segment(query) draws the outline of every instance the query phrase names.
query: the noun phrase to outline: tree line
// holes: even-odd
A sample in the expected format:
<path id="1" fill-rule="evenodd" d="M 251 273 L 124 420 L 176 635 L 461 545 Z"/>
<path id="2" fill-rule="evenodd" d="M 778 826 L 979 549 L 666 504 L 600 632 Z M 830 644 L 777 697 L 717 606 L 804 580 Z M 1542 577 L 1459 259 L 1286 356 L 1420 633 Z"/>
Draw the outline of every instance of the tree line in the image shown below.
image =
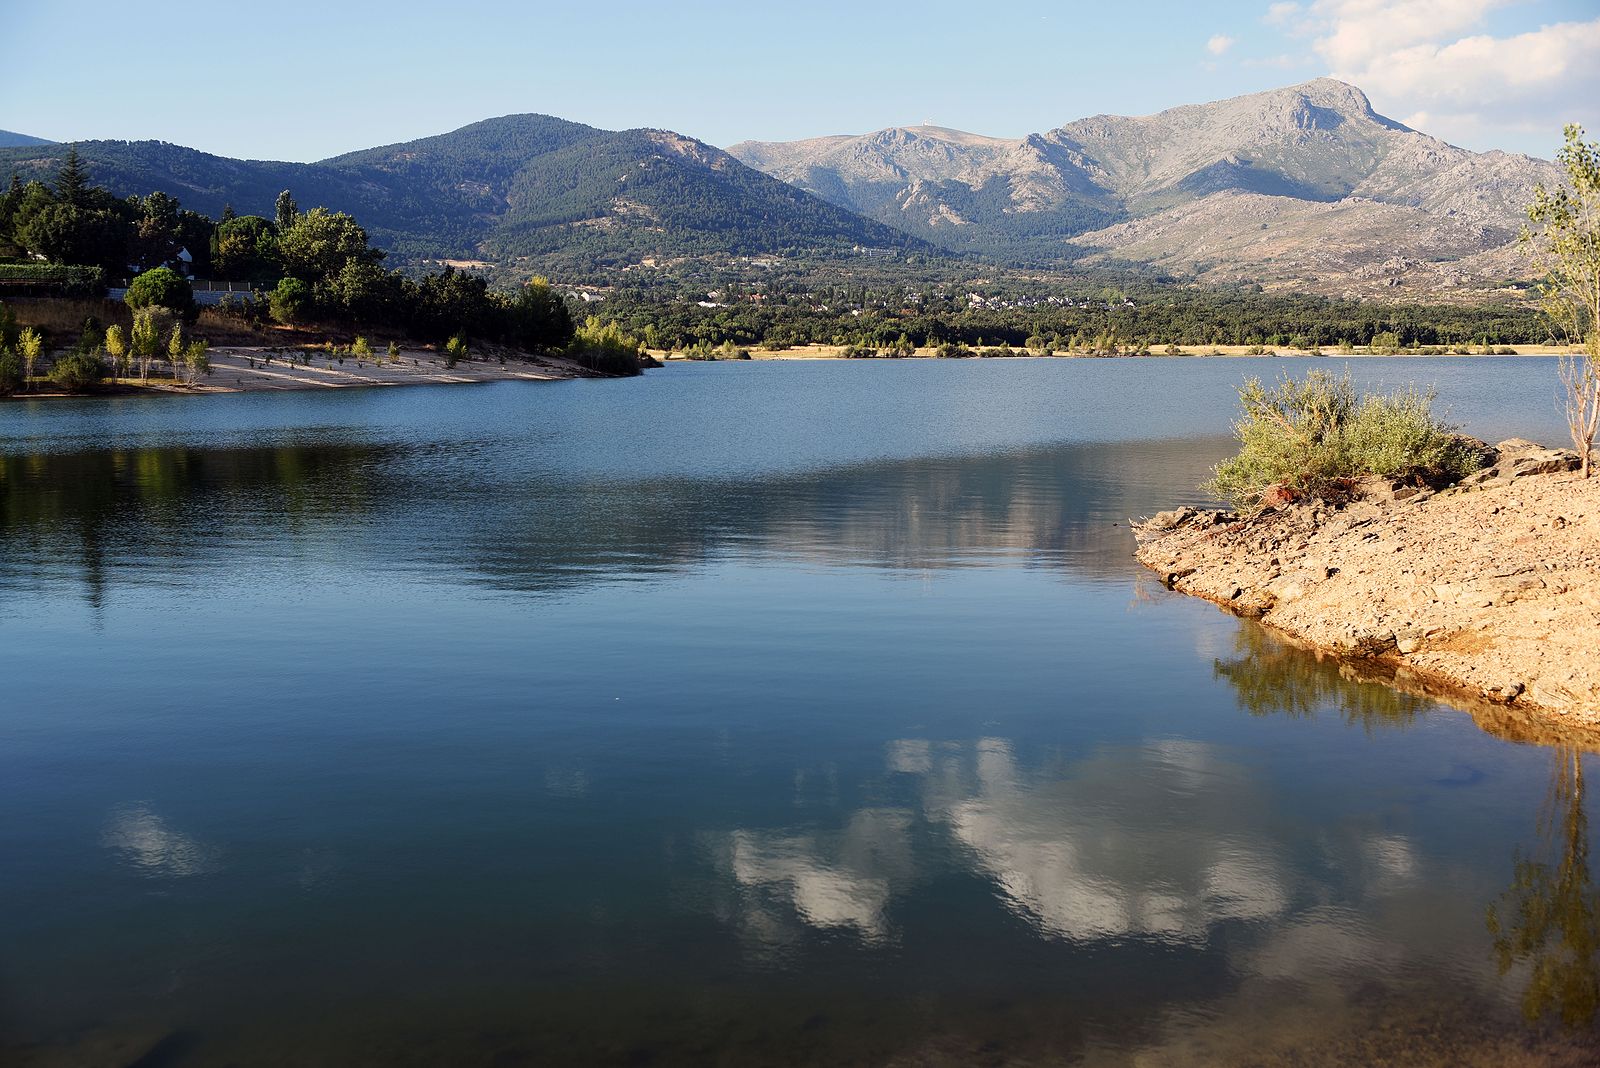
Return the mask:
<path id="1" fill-rule="evenodd" d="M 192 322 L 197 311 L 187 274 L 250 285 L 252 295 L 223 301 L 221 313 L 263 325 L 269 321 L 288 326 L 322 324 L 396 332 L 428 342 L 455 341 L 464 352 L 467 338 L 503 343 L 528 352 L 560 352 L 605 373 L 636 373 L 645 354 L 636 340 L 627 351 L 600 323 L 578 327 L 567 299 L 538 276 L 508 292 L 492 290 L 484 277 L 448 267 L 416 277 L 384 267 L 385 252 L 373 246 L 366 229 L 351 215 L 318 207 L 302 212 L 290 190 L 278 195 L 273 218 L 237 214 L 226 207 L 217 221 L 183 208 L 176 199 L 162 192 L 120 199 L 91 184 L 75 150 L 69 150 L 53 185 L 35 180 L 24 185 L 15 175 L 0 201 L 0 253 L 24 262 L 8 264 L 10 281 L 27 281 L 30 270 L 50 289 L 68 268 L 98 270 L 98 280 L 131 276 L 126 299 L 132 308 L 161 308 Z"/>

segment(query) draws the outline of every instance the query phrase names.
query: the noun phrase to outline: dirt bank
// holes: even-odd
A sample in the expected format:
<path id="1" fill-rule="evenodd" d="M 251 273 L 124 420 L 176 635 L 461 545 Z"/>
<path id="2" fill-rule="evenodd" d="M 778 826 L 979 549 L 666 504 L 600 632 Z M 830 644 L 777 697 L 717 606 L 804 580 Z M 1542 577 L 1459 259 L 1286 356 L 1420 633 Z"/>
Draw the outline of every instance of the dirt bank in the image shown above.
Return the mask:
<path id="1" fill-rule="evenodd" d="M 1535 714 L 1553 723 L 1600 729 L 1600 479 L 1578 480 L 1575 454 L 1512 439 L 1497 446 L 1490 465 L 1457 486 L 1436 493 L 1369 480 L 1350 504 L 1290 503 L 1244 519 L 1225 511 L 1185 509 L 1164 513 L 1136 526 L 1139 560 L 1159 573 L 1171 588 L 1205 598 L 1276 629 L 1315 649 L 1366 662 L 1404 687 L 1494 701 Z"/>

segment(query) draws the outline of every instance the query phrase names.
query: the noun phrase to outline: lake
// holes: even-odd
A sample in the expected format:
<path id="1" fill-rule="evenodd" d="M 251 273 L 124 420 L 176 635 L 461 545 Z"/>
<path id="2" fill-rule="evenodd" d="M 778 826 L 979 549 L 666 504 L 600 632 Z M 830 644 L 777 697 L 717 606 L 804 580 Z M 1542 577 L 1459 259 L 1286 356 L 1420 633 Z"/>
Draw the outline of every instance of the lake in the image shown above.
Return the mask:
<path id="1" fill-rule="evenodd" d="M 1047 1064 L 1588 1063 L 1593 1051 L 1597 913 L 1583 785 L 1597 761 L 1571 744 L 1534 744 L 1516 723 L 1384 689 L 1160 584 L 1134 563 L 1127 519 L 1203 498 L 1195 487 L 1227 452 L 1239 381 L 1343 360 L 1155 359 L 674 364 L 633 380 L 15 403 L 0 407 L 0 637 L 6 684 L 0 743 L 0 1062 L 24 1064 Z M 1563 439 L 1549 359 L 1368 359 L 1347 361 L 1362 385 L 1437 384 L 1442 410 L 1478 436 Z"/>

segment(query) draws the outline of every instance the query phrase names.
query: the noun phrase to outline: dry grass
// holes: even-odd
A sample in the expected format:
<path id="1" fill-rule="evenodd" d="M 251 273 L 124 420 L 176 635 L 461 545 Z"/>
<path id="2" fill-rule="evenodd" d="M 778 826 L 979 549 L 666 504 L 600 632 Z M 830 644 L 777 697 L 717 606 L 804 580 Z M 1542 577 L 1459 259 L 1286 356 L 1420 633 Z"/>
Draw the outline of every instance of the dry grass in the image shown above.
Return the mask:
<path id="1" fill-rule="evenodd" d="M 16 315 L 20 326 L 35 328 L 43 334 L 47 350 L 70 346 L 80 337 L 87 322 L 94 320 L 102 330 L 113 324 L 122 325 L 126 331 L 131 325 L 131 313 L 125 305 L 118 301 L 84 298 L 15 298 L 6 302 Z"/>

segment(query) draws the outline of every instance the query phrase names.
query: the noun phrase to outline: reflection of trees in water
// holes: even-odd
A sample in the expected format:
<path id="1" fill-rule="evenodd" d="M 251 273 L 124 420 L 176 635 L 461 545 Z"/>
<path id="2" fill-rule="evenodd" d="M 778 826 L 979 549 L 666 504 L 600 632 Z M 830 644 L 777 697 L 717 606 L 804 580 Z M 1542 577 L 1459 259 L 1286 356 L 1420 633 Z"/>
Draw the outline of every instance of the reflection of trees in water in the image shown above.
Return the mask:
<path id="1" fill-rule="evenodd" d="M 1002 555 L 1096 574 L 1132 566 L 1125 518 L 1166 502 L 1172 481 L 1198 462 L 1190 442 L 1142 442 L 1032 449 L 997 455 L 890 460 L 752 478 L 594 479 L 579 471 L 554 471 L 468 444 L 439 447 L 323 442 L 272 447 L 127 449 L 0 456 L 0 530 L 12 550 L 0 558 L 0 577 L 75 570 L 94 588 L 119 573 L 108 565 L 158 563 L 170 568 L 232 561 L 228 554 L 292 552 L 297 543 L 343 546 L 368 559 L 449 569 L 467 579 L 509 589 L 540 590 L 682 570 L 727 550 L 898 568 L 954 568 Z"/>
<path id="2" fill-rule="evenodd" d="M 1433 702 L 1382 684 L 1349 677 L 1346 666 L 1275 638 L 1257 625 L 1242 621 L 1234 638 L 1234 657 L 1214 661 L 1214 677 L 1225 679 L 1233 688 L 1241 708 L 1256 716 L 1286 714 L 1292 717 L 1309 717 L 1326 708 L 1337 707 L 1345 721 L 1366 728 L 1404 726 Z"/>
<path id="3" fill-rule="evenodd" d="M 219 549 L 253 540 L 268 542 L 273 534 L 295 534 L 368 513 L 374 505 L 369 473 L 378 468 L 386 452 L 374 446 L 285 445 L 267 448 L 205 449 L 157 448 L 0 456 L 0 533 L 6 549 L 0 557 L 0 577 L 35 576 L 74 566 L 93 603 L 100 603 L 112 564 L 173 567 L 215 559 Z"/>
<path id="4" fill-rule="evenodd" d="M 1590 837 L 1584 806 L 1582 752 L 1573 746 L 1555 748 L 1551 784 L 1538 824 L 1541 856 L 1517 855 L 1512 885 L 1487 915 L 1502 975 L 1521 963 L 1530 969 L 1522 1003 L 1525 1015 L 1531 1020 L 1550 1014 L 1575 1027 L 1592 1023 L 1600 1006 L 1600 893 L 1595 888 L 1589 866 Z"/>

